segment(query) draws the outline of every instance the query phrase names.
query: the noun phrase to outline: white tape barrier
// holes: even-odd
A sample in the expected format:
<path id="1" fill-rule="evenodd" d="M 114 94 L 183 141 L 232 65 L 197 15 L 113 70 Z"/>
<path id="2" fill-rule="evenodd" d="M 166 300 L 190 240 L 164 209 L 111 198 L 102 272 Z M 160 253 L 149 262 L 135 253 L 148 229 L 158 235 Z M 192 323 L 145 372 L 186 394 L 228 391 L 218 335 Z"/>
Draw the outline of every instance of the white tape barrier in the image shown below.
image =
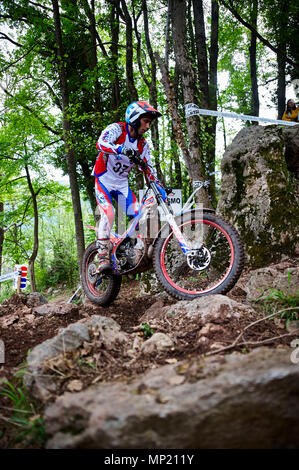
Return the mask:
<path id="1" fill-rule="evenodd" d="M 197 115 L 206 115 L 218 117 L 225 117 L 252 121 L 263 122 L 288 126 L 298 125 L 299 122 L 286 121 L 282 120 L 277 120 L 266 118 L 262 118 L 255 116 L 245 115 L 232 112 L 223 112 L 215 111 L 204 109 L 199 108 L 196 104 L 192 103 L 185 104 L 185 112 L 186 118 Z"/>
<path id="2" fill-rule="evenodd" d="M 0 283 L 1 283 L 8 280 L 13 279 L 15 277 L 15 273 L 13 271 L 12 273 L 8 273 L 4 275 L 0 276 Z"/>

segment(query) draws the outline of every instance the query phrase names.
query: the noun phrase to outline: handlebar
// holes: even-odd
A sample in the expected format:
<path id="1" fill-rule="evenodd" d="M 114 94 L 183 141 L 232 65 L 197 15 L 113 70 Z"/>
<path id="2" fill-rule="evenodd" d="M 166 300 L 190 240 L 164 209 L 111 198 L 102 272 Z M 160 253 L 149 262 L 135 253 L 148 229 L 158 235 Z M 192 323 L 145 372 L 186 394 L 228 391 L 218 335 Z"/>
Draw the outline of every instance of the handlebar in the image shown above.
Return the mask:
<path id="1" fill-rule="evenodd" d="M 143 169 L 145 169 L 147 166 L 146 162 L 140 158 L 141 154 L 142 153 L 136 152 L 135 154 L 129 157 L 130 161 L 138 165 Z"/>
<path id="2" fill-rule="evenodd" d="M 149 176 L 146 171 L 149 167 L 148 163 L 140 158 L 141 157 L 141 153 L 132 149 L 128 149 L 127 153 L 126 153 L 132 163 L 136 164 L 140 167 L 144 174 L 146 181 L 149 187 L 150 180 Z M 159 184 L 164 190 L 167 195 L 173 194 L 172 188 L 164 186 L 162 186 L 160 182 Z"/>

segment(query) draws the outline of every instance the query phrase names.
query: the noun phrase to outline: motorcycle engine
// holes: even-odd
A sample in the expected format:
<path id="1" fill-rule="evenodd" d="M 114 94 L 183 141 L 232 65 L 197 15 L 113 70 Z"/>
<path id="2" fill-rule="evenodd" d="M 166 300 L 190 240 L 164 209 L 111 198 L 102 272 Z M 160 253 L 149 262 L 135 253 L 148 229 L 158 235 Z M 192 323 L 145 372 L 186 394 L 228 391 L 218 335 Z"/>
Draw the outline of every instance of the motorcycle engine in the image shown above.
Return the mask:
<path id="1" fill-rule="evenodd" d="M 135 261 L 136 255 L 134 245 L 135 247 L 136 242 L 137 241 L 128 237 L 121 243 L 117 250 L 117 257 L 119 262 L 122 269 L 130 269 L 134 267 L 135 265 Z"/>

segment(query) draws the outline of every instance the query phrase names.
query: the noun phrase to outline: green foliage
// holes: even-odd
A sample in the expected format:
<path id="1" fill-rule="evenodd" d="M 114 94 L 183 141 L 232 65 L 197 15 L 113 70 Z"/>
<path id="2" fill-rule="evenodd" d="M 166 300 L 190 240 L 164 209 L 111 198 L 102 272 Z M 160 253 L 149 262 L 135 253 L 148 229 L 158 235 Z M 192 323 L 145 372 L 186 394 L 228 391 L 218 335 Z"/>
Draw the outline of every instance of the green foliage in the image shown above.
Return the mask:
<path id="1" fill-rule="evenodd" d="M 25 387 L 20 387 L 13 385 L 11 382 L 7 381 L 3 383 L 7 387 L 0 390 L 0 395 L 9 398 L 12 404 L 12 409 L 13 413 L 11 417 L 6 420 L 19 429 L 16 436 L 16 441 L 18 442 L 22 441 L 27 445 L 31 444 L 40 445 L 44 445 L 46 438 L 46 433 L 43 419 L 40 414 L 38 414 L 33 404 L 26 395 Z"/>
<path id="2" fill-rule="evenodd" d="M 287 324 L 291 321 L 299 319 L 299 289 L 295 294 L 290 292 L 290 286 L 291 278 L 290 271 L 288 271 L 288 288 L 284 289 L 277 289 L 269 287 L 267 292 L 258 299 L 257 298 L 257 303 L 263 306 L 266 311 L 273 311 L 273 308 L 280 312 L 279 317 L 286 320 Z"/>
<path id="3" fill-rule="evenodd" d="M 49 285 L 54 286 L 60 283 L 66 283 L 66 285 L 71 286 L 78 280 L 77 265 L 77 260 L 74 248 L 74 245 L 70 245 L 66 240 L 58 239 L 53 239 L 52 242 L 53 256 L 50 263 L 48 274 L 48 281 Z"/>
<path id="4" fill-rule="evenodd" d="M 40 249 L 36 264 L 36 278 L 38 290 L 42 291 L 50 287 L 54 287 L 58 284 L 64 284 L 68 287 L 73 287 L 78 281 L 78 269 L 76 253 L 75 235 L 73 215 L 71 211 L 69 198 L 58 200 L 55 208 L 54 206 L 50 213 L 42 219 L 40 234 Z"/>
<path id="5" fill-rule="evenodd" d="M 12 280 L 0 284 L 1 288 L 0 289 L 0 304 L 6 299 L 12 296 L 15 291 L 12 286 Z"/>
<path id="6" fill-rule="evenodd" d="M 258 299 L 258 302 L 262 302 L 267 310 L 272 309 L 274 306 L 277 310 L 289 309 L 284 311 L 280 315 L 280 317 L 287 320 L 287 322 L 299 319 L 298 313 L 299 301 L 299 292 L 293 295 L 285 291 L 279 289 L 269 288 L 269 292 Z"/>
<path id="7" fill-rule="evenodd" d="M 14 377 L 17 380 L 22 380 L 24 375 L 25 374 L 27 369 L 28 363 L 27 359 L 31 351 L 32 350 L 28 349 L 26 354 L 27 358 L 22 362 L 15 368 Z"/>
<path id="8" fill-rule="evenodd" d="M 144 323 L 143 325 L 142 323 L 142 331 L 144 335 L 144 336 L 149 337 L 153 335 L 154 331 L 150 326 L 148 323 Z"/>
<path id="9" fill-rule="evenodd" d="M 224 15 L 225 20 L 220 22 L 219 33 L 220 55 L 218 65 L 219 72 L 228 72 L 228 83 L 222 91 L 219 99 L 223 107 L 228 110 L 244 114 L 248 114 L 251 109 L 251 86 L 249 60 L 249 56 L 248 52 L 249 42 L 248 32 L 229 12 L 225 10 Z"/>
<path id="10" fill-rule="evenodd" d="M 87 360 L 83 358 L 79 358 L 77 361 L 77 364 L 80 366 L 87 366 L 93 369 L 96 369 L 96 366 L 94 364 Z"/>

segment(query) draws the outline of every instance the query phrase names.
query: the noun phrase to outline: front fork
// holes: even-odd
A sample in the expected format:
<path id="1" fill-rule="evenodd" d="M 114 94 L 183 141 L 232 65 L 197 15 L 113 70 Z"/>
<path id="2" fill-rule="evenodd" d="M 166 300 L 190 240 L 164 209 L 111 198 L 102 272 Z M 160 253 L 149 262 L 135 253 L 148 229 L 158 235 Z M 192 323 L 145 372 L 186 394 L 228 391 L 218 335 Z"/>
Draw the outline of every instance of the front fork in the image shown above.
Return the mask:
<path id="1" fill-rule="evenodd" d="M 189 254 L 192 248 L 189 245 L 182 232 L 179 228 L 177 224 L 173 215 L 174 214 L 168 213 L 164 215 L 166 216 L 166 221 L 167 221 L 175 236 L 179 243 L 183 253 L 187 256 Z"/>
<path id="2" fill-rule="evenodd" d="M 157 200 L 158 204 L 161 208 L 165 216 L 165 218 L 172 230 L 181 247 L 182 251 L 185 255 L 188 255 L 192 249 L 179 228 L 176 222 L 170 204 L 167 205 L 163 199 L 162 195 L 158 189 L 155 183 L 151 181 L 150 186 Z"/>

